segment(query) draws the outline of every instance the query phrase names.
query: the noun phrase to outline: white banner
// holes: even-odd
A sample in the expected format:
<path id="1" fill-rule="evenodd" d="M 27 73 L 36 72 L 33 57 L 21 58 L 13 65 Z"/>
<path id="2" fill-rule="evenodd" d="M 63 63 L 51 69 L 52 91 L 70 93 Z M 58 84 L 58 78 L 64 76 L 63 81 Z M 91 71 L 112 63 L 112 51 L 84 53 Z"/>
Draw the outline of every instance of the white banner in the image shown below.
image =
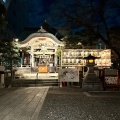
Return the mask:
<path id="1" fill-rule="evenodd" d="M 79 82 L 79 71 L 77 69 L 73 68 L 66 68 L 64 69 L 60 69 L 59 72 L 58 77 L 59 75 L 59 81 L 62 82 Z"/>

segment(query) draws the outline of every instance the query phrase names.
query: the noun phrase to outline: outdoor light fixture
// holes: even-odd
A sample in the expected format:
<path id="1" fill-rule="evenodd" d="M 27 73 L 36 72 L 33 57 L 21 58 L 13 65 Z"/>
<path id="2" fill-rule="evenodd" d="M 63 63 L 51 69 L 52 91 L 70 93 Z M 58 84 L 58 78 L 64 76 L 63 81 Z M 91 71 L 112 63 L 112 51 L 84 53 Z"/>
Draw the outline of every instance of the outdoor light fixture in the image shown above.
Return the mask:
<path id="1" fill-rule="evenodd" d="M 95 61 L 93 59 L 89 59 L 89 63 L 93 63 Z"/>
<path id="2" fill-rule="evenodd" d="M 87 65 L 95 65 L 95 59 L 99 59 L 101 57 L 95 57 L 90 54 L 88 55 L 89 56 L 82 58 L 87 60 L 86 61 Z"/>
<path id="3" fill-rule="evenodd" d="M 18 42 L 20 40 L 17 38 L 15 38 L 15 42 Z"/>
<path id="4" fill-rule="evenodd" d="M 13 38 L 13 42 L 18 42 L 20 40 L 17 38 Z"/>

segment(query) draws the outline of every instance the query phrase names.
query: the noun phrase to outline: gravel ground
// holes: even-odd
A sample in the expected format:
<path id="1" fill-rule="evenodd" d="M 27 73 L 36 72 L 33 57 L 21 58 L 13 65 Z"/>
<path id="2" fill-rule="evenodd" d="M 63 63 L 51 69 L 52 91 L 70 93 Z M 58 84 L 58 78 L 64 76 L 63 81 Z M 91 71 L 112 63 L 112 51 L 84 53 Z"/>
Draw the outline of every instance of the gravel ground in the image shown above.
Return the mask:
<path id="1" fill-rule="evenodd" d="M 81 88 L 50 88 L 47 94 L 46 98 L 44 102 L 41 110 L 38 117 L 38 120 L 120 120 L 120 92 L 107 92 L 83 92 L 79 89 Z"/>

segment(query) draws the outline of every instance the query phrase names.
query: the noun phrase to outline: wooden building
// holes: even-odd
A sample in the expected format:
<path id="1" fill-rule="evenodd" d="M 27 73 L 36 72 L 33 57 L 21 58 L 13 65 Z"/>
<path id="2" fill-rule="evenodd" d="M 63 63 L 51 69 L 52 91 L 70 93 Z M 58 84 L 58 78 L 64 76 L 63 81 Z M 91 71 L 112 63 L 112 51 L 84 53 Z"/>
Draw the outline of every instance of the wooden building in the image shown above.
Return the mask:
<path id="1" fill-rule="evenodd" d="M 58 60 L 57 57 L 56 52 L 57 54 L 57 50 L 64 46 L 63 42 L 59 41 L 53 34 L 49 33 L 46 31 L 41 27 L 38 31 L 29 35 L 26 39 L 21 42 L 19 46 L 21 51 L 21 68 L 28 68 L 33 69 L 30 71 L 37 72 L 50 72 L 55 71 L 52 69 L 55 69 L 57 65 Z"/>

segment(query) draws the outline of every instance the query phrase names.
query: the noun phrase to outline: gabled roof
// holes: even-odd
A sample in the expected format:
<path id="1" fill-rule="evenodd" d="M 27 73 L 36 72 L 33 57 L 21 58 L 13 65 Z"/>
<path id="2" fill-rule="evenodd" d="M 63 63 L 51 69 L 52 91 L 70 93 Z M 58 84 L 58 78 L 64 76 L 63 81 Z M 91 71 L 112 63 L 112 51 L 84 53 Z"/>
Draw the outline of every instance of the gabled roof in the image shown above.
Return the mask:
<path id="1" fill-rule="evenodd" d="M 46 37 L 50 38 L 55 41 L 55 42 L 60 44 L 61 43 L 53 34 L 49 33 L 41 27 L 37 32 L 31 34 L 24 40 L 20 42 L 20 44 L 24 44 L 30 41 L 32 38 L 37 37 Z"/>

